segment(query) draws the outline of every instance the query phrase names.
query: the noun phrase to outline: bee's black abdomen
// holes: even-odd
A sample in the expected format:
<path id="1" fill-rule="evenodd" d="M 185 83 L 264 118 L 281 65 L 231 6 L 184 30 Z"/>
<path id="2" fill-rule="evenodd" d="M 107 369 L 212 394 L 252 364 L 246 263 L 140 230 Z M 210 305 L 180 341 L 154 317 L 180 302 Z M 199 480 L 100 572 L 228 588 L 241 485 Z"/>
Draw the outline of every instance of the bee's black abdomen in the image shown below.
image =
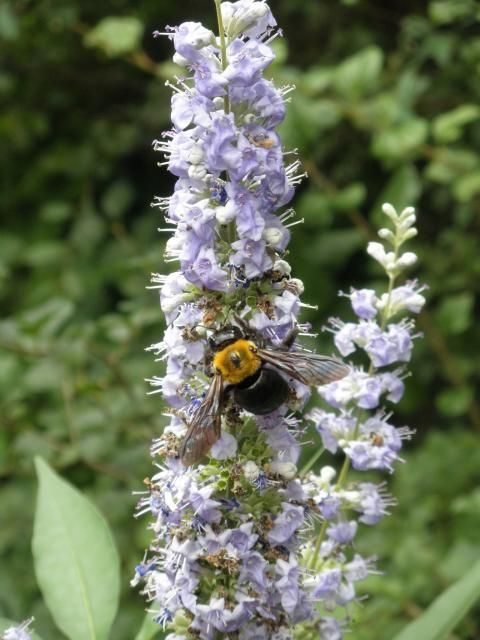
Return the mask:
<path id="1" fill-rule="evenodd" d="M 262 367 L 258 372 L 242 381 L 243 382 L 233 387 L 233 397 L 235 402 L 242 408 L 257 415 L 268 414 L 276 409 L 287 400 L 289 393 L 289 388 L 287 383 L 281 375 L 275 370 Z"/>

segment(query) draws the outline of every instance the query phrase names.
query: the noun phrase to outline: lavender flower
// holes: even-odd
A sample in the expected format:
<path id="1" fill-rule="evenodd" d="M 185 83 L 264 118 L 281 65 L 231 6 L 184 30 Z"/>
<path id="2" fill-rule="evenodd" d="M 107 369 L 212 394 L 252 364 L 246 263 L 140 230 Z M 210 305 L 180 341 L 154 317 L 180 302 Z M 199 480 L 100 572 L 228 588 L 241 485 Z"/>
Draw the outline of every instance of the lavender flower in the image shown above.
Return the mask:
<path id="1" fill-rule="evenodd" d="M 318 474 L 297 469 L 301 438 L 306 428 L 299 414 L 311 391 L 304 385 L 288 379 L 288 402 L 265 416 L 252 415 L 229 400 L 222 411 L 221 437 L 214 443 L 205 462 L 186 469 L 178 458 L 180 444 L 211 383 L 205 363 L 208 336 L 236 317 L 271 346 L 279 345 L 290 332 L 308 333 L 309 327 L 299 324 L 303 283 L 294 277 L 285 257 L 294 211 L 286 207 L 300 178 L 298 160 L 285 166 L 285 153 L 275 129 L 285 115 L 284 97 L 291 88 L 277 89 L 261 75 L 275 57 L 269 43 L 280 34 L 267 4 L 262 0 L 240 0 L 234 3 L 215 1 L 219 18 L 220 38 L 198 23 L 188 22 L 166 31 L 175 48 L 174 61 L 185 68 L 185 76 L 172 85 L 172 128 L 153 144 L 166 158 L 165 164 L 178 179 L 172 196 L 155 199 L 172 234 L 166 245 L 166 260 L 178 261 L 180 270 L 165 277 L 154 273 L 152 286 L 160 289 L 160 302 L 168 324 L 163 340 L 150 348 L 166 365 L 166 376 L 149 381 L 169 405 L 170 424 L 151 447 L 157 468 L 138 504 L 138 515 L 149 513 L 154 538 L 144 559 L 137 567 L 131 585 L 141 584 L 157 623 L 169 631 L 168 640 L 215 640 L 223 636 L 245 640 L 284 640 L 294 638 L 340 639 L 347 623 L 328 614 L 356 600 L 356 583 L 374 571 L 373 559 L 354 554 L 351 547 L 360 523 L 374 526 L 396 504 L 382 483 L 346 484 L 347 468 L 392 470 L 409 429 L 395 427 L 386 403 L 401 400 L 405 370 L 416 336 L 412 321 L 398 315 L 419 312 L 425 300 L 416 282 L 395 286 L 398 275 L 414 261 L 414 254 L 399 252 L 403 242 L 414 235 L 414 214 L 410 208 L 399 215 L 387 204 L 384 209 L 395 230 L 382 229 L 379 236 L 393 247 L 388 253 L 382 243 L 371 243 L 367 251 L 384 267 L 390 279 L 387 293 L 378 296 L 374 290 L 351 291 L 348 295 L 359 322 L 331 321 L 335 344 L 343 357 L 362 350 L 370 363 L 368 369 L 353 367 L 349 376 L 319 389 L 330 409 L 315 409 L 310 415 L 327 450 L 344 452 L 346 461 L 340 474 L 325 465 Z"/>

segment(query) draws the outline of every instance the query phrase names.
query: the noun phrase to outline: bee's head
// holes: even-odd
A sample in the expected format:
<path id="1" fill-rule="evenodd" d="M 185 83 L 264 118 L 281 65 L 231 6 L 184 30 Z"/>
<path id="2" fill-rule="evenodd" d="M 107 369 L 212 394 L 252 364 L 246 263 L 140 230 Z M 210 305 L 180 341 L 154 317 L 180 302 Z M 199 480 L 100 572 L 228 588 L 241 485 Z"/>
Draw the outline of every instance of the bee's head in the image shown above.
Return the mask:
<path id="1" fill-rule="evenodd" d="M 213 367 L 215 371 L 221 374 L 223 381 L 234 385 L 240 383 L 254 374 L 261 368 L 262 362 L 257 353 L 257 346 L 252 342 L 242 337 L 232 339 L 230 338 L 222 342 L 220 346 L 218 344 L 213 358 Z"/>

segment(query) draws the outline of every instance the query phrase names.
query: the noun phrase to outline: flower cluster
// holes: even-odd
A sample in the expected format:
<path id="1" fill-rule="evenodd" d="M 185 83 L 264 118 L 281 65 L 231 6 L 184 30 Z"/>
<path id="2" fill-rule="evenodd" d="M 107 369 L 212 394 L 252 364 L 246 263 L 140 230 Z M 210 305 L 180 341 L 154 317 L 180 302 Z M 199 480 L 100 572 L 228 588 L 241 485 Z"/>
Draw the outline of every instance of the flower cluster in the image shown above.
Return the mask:
<path id="1" fill-rule="evenodd" d="M 348 377 L 319 389 L 333 410 L 310 413 L 327 450 L 343 449 L 347 462 L 335 483 L 336 470 L 326 465 L 318 475 L 310 471 L 318 456 L 299 472 L 300 441 L 306 428 L 299 414 L 311 391 L 305 384 L 287 378 L 289 392 L 284 405 L 265 415 L 250 414 L 227 397 L 221 411 L 221 436 L 214 443 L 205 462 L 186 469 L 179 457 L 182 439 L 210 387 L 207 338 L 233 321 L 272 348 L 287 344 L 285 338 L 309 332 L 298 320 L 303 283 L 292 276 L 285 255 L 293 210 L 285 209 L 300 178 L 297 159 L 288 164 L 275 128 L 284 118 L 286 88 L 279 90 L 261 74 L 275 57 L 269 43 L 280 33 L 264 0 L 216 1 L 221 36 L 192 21 L 166 31 L 175 46 L 175 62 L 185 67 L 185 77 L 177 78 L 172 99 L 172 128 L 154 146 L 165 155 L 168 168 L 178 179 L 172 197 L 155 199 L 173 233 L 166 245 L 166 259 L 179 261 L 179 270 L 167 276 L 153 274 L 153 286 L 160 289 L 160 303 L 168 324 L 163 340 L 150 348 L 166 365 L 166 376 L 149 381 L 168 403 L 169 424 L 151 448 L 158 468 L 139 501 L 138 515 L 150 513 L 154 538 L 143 561 L 136 568 L 132 585 L 141 583 L 156 622 L 169 631 L 168 640 L 235 638 L 239 640 L 287 640 L 293 637 L 338 640 L 346 624 L 333 611 L 356 600 L 356 583 L 373 571 L 373 561 L 351 551 L 359 521 L 370 526 L 380 521 L 394 502 L 380 483 L 345 484 L 349 462 L 357 469 L 391 469 L 408 430 L 395 429 L 384 409 L 367 418 L 357 412 L 378 407 L 387 400 L 398 402 L 403 392 L 404 367 L 411 354 L 413 322 L 391 322 L 398 313 L 419 310 L 424 300 L 416 283 L 395 287 L 395 280 L 414 254 L 400 254 L 400 245 L 413 234 L 412 211 L 398 215 L 389 207 L 395 231 L 382 230 L 381 238 L 393 243 L 393 251 L 387 254 L 380 243 L 372 243 L 368 250 L 386 269 L 391 282 L 387 293 L 379 297 L 372 290 L 352 291 L 349 296 L 359 324 L 331 322 L 337 348 L 344 357 L 364 348 L 372 363 L 368 371 L 353 366 Z M 284 349 L 300 350 L 291 340 Z M 402 363 L 391 371 L 382 367 Z"/>
<path id="2" fill-rule="evenodd" d="M 1 640 L 31 640 L 31 631 L 29 628 L 32 623 L 34 619 L 33 617 L 26 620 L 19 625 L 10 627 L 5 630 L 1 636 Z"/>
<path id="3" fill-rule="evenodd" d="M 383 243 L 369 242 L 367 252 L 382 265 L 389 278 L 388 291 L 378 297 L 373 289 L 351 290 L 348 296 L 358 321 L 345 323 L 337 319 L 330 320 L 330 329 L 334 334 L 334 343 L 345 358 L 358 350 L 364 350 L 371 364 L 366 372 L 363 368 L 353 368 L 351 375 L 326 387 L 319 389 L 320 394 L 337 411 L 315 410 L 309 415 L 321 435 L 324 447 L 334 454 L 340 447 L 356 470 L 379 469 L 393 470 L 392 464 L 398 459 L 402 439 L 411 438 L 412 432 L 408 427 L 396 428 L 389 422 L 391 415 L 382 408 L 386 400 L 397 404 L 404 392 L 405 365 L 410 359 L 414 340 L 419 334 L 414 333 L 415 322 L 407 314 L 418 314 L 425 302 L 422 292 L 426 288 L 413 281 L 395 287 L 396 278 L 417 260 L 415 253 L 402 251 L 403 244 L 417 233 L 414 226 L 416 218 L 412 208 L 407 208 L 399 215 L 390 204 L 384 204 L 383 210 L 393 224 L 393 229 L 381 228 L 378 235 L 393 248 L 386 253 Z M 369 409 L 376 411 L 368 417 L 359 415 L 358 410 Z M 386 371 L 385 367 L 393 365 L 395 369 Z"/>

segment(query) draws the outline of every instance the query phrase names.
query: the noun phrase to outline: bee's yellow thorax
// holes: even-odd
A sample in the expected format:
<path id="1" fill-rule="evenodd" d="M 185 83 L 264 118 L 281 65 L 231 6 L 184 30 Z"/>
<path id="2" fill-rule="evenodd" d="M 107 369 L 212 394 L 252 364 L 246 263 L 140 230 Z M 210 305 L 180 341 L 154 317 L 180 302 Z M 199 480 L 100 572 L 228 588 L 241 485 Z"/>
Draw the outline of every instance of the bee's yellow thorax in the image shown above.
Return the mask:
<path id="1" fill-rule="evenodd" d="M 224 380 L 231 384 L 238 384 L 248 377 L 254 374 L 261 366 L 261 361 L 256 352 L 255 344 L 250 341 L 243 339 L 239 339 L 234 342 L 215 354 L 213 361 L 213 365 L 221 374 Z"/>

